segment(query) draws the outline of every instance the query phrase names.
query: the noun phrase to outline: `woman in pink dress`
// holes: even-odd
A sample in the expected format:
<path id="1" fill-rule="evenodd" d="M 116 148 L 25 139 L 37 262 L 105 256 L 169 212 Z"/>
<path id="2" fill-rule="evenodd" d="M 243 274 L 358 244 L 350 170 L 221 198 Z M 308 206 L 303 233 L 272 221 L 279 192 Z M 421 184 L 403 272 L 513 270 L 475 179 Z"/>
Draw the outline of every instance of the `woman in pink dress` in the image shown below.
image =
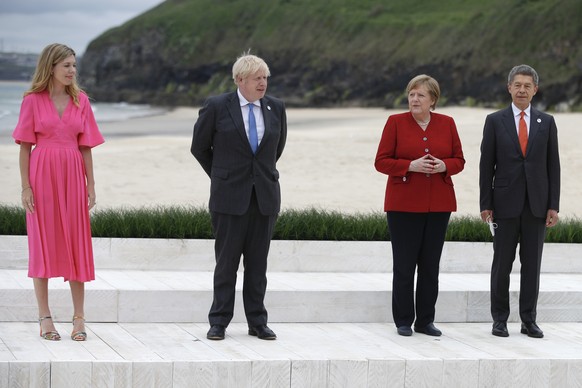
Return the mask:
<path id="1" fill-rule="evenodd" d="M 63 277 L 65 281 L 69 281 L 74 309 L 72 339 L 83 342 L 87 337 L 84 326 L 84 283 L 95 279 L 90 224 L 89 211 L 95 204 L 95 185 L 93 171 L 91 148 L 105 142 L 96 124 L 87 95 L 78 87 L 76 80 L 76 59 L 74 50 L 62 44 L 51 44 L 42 50 L 33 78 L 31 87 L 24 95 L 18 123 L 13 133 L 16 143 L 20 144 L 20 154 L 19 158 L 22 187 L 22 202 L 26 212 L 29 253 L 29 275 L 33 280 L 39 311 L 40 335 L 47 340 L 61 340 L 51 317 L 48 298 L 48 278 Z"/>

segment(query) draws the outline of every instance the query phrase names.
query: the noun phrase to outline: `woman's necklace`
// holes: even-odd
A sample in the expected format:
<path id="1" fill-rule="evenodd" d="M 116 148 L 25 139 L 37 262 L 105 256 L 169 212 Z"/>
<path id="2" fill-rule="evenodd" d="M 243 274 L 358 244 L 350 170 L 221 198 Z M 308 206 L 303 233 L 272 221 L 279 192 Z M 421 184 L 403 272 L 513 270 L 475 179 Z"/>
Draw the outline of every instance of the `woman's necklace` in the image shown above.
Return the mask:
<path id="1" fill-rule="evenodd" d="M 429 120 L 423 121 L 419 120 L 415 118 L 416 122 L 421 126 L 427 126 L 429 124 L 430 120 L 430 115 L 428 119 Z"/>

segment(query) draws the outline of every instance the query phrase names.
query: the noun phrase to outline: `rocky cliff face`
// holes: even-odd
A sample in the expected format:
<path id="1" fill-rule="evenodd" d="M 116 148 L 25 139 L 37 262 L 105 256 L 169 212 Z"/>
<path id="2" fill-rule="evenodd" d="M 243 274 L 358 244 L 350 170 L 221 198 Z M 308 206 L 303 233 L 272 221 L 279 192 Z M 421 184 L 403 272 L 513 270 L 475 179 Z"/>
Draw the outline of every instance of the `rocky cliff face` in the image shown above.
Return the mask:
<path id="1" fill-rule="evenodd" d="M 316 23 L 310 36 L 307 27 L 298 30 L 293 27 L 298 21 L 288 21 L 282 10 L 278 28 L 295 32 L 289 35 L 282 32 L 265 33 L 266 25 L 209 23 L 210 15 L 201 15 L 194 11 L 182 21 L 188 3 L 199 6 L 207 0 L 167 0 L 160 7 L 113 31 L 108 32 L 90 44 L 80 64 L 81 82 L 94 99 L 101 101 L 121 101 L 173 106 L 184 105 L 199 105 L 210 95 L 234 90 L 230 71 L 236 56 L 249 47 L 269 63 L 272 75 L 268 93 L 281 97 L 291 106 L 344 106 L 348 105 L 398 107 L 405 106 L 404 89 L 410 78 L 421 73 L 431 74 L 441 84 L 443 104 L 496 106 L 510 102 L 506 87 L 506 76 L 512 66 L 521 63 L 529 63 L 537 69 L 541 78 L 540 92 L 534 101 L 543 108 L 566 110 L 582 108 L 582 44 L 573 36 L 539 41 L 533 36 L 525 43 L 532 48 L 513 52 L 509 48 L 518 40 L 526 38 L 500 28 L 497 36 L 490 20 L 478 15 L 469 20 L 473 32 L 478 22 L 488 29 L 486 34 L 464 36 L 467 26 L 460 24 L 449 31 L 436 22 L 434 31 L 430 24 L 423 27 L 424 31 L 410 27 L 416 36 L 397 26 L 385 26 L 381 35 L 375 32 L 374 18 L 381 10 L 363 17 L 358 33 L 334 32 L 333 26 L 321 31 Z M 237 0 L 229 2 L 217 2 L 215 8 L 233 6 L 248 0 Z M 290 8 L 291 0 L 272 3 L 277 10 Z M 183 15 L 176 15 L 176 21 L 168 18 L 174 8 Z M 165 15 L 156 22 L 151 20 L 155 12 Z M 573 7 L 582 9 L 575 1 L 567 0 Z M 181 33 L 176 32 L 177 24 L 185 27 Z M 342 29 L 346 22 L 336 22 Z"/>
<path id="2" fill-rule="evenodd" d="M 109 101 L 122 101 L 143 103 L 147 102 L 155 96 L 159 90 L 163 90 L 167 82 L 167 77 L 166 73 L 169 66 L 164 57 L 158 54 L 165 43 L 165 36 L 157 30 L 151 30 L 146 32 L 137 39 L 122 40 L 94 49 L 87 50 L 81 61 L 82 78 L 80 80 L 85 88 L 91 91 L 92 95 L 99 99 Z"/>

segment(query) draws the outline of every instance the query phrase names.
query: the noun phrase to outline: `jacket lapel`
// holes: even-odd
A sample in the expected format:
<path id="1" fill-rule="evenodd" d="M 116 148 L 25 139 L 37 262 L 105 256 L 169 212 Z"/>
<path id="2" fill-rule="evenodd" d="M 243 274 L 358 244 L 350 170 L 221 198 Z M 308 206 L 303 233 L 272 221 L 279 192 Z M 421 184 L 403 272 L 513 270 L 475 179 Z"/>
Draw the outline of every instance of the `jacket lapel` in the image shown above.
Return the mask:
<path id="1" fill-rule="evenodd" d="M 249 144 L 244 125 L 244 123 L 241 111 L 240 102 L 237 93 L 233 92 L 228 96 L 228 100 L 226 106 L 234 125 L 242 140 L 248 144 L 250 150 L 250 144 Z"/>
<path id="2" fill-rule="evenodd" d="M 261 149 L 263 145 L 271 134 L 271 122 L 270 118 L 272 113 L 272 108 L 267 97 L 264 97 L 260 100 L 261 104 L 261 109 L 263 117 L 264 125 L 265 126 L 264 131 L 263 137 L 259 145 L 257 152 Z"/>
<path id="3" fill-rule="evenodd" d="M 530 110 L 530 125 L 528 138 L 528 142 L 526 150 L 526 154 L 529 153 L 531 147 L 536 138 L 536 136 L 540 130 L 542 123 L 541 116 L 540 112 L 536 110 L 532 107 Z"/>
<path id="4" fill-rule="evenodd" d="M 503 114 L 503 124 L 505 128 L 517 151 L 521 154 L 521 147 L 519 143 L 519 140 L 515 123 L 515 119 L 513 115 L 513 111 L 510 105 Z M 528 146 L 529 149 L 529 143 Z M 526 151 L 527 153 L 527 148 Z"/>

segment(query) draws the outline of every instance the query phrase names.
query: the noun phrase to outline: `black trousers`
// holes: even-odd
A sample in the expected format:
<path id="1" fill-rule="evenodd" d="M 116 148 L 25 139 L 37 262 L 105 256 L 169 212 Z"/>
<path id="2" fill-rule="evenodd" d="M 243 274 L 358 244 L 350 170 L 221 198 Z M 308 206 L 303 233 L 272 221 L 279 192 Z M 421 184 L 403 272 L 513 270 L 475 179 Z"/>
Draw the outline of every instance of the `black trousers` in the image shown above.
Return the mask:
<path id="1" fill-rule="evenodd" d="M 529 203 L 526 199 L 524 209 L 519 217 L 506 219 L 494 218 L 498 226 L 495 232 L 493 247 L 494 251 L 491 275 L 491 313 L 494 321 L 507 321 L 510 313 L 510 302 L 509 297 L 510 275 L 515 258 L 517 245 L 519 242 L 519 253 L 521 265 L 519 307 L 521 321 L 527 323 L 536 321 L 542 252 L 546 231 L 545 218 L 535 217 L 531 212 Z"/>
<path id="2" fill-rule="evenodd" d="M 414 320 L 417 327 L 423 327 L 430 323 L 434 322 L 435 312 L 435 306 L 438 295 L 439 264 L 449 219 L 451 212 L 438 212 L 420 213 L 400 212 L 388 211 L 387 217 L 391 240 L 393 260 L 392 312 L 396 327 L 405 326 L 412 326 Z M 416 307 L 414 295 L 414 278 L 418 270 L 416 286 Z"/>
<path id="3" fill-rule="evenodd" d="M 266 324 L 268 319 L 267 311 L 264 305 L 264 300 L 267 284 L 267 258 L 277 216 L 265 216 L 260 213 L 254 190 L 248 211 L 240 216 L 211 212 L 213 230 L 215 237 L 215 250 L 216 264 L 214 274 L 214 292 L 213 301 L 209 314 L 209 321 L 210 325 L 218 324 L 227 327 L 233 316 L 235 300 L 235 289 L 240 258 L 243 257 L 244 274 L 243 289 L 243 299 L 245 314 L 249 326 L 254 326 Z"/>

